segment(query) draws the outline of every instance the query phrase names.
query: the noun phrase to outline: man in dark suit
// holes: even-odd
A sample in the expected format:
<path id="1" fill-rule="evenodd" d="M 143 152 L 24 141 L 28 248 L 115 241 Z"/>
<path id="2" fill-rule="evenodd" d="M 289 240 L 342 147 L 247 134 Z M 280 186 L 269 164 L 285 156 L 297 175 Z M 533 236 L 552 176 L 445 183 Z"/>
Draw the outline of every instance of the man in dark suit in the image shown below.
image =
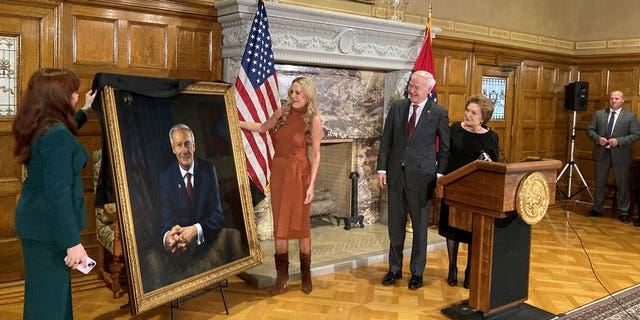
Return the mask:
<path id="1" fill-rule="evenodd" d="M 408 285 L 409 289 L 414 290 L 422 287 L 424 270 L 426 265 L 428 213 L 431 207 L 433 190 L 437 176 L 443 173 L 449 153 L 449 123 L 447 110 L 433 102 L 428 100 L 428 96 L 435 84 L 435 80 L 429 72 L 417 71 L 412 74 L 408 88 L 409 99 L 400 99 L 391 104 L 384 127 L 377 164 L 379 186 L 384 189 L 388 186 L 388 229 L 390 241 L 389 258 L 389 271 L 383 278 L 382 285 L 392 285 L 402 278 L 403 251 L 406 232 L 407 212 L 409 212 L 412 221 L 413 235 L 410 269 L 412 275 Z M 436 151 L 436 138 L 439 138 L 439 152 Z"/>
<path id="2" fill-rule="evenodd" d="M 593 151 L 593 158 L 595 165 L 595 191 L 592 209 L 587 215 L 592 216 L 602 216 L 605 187 L 610 169 L 613 169 L 618 193 L 618 199 L 619 219 L 623 222 L 628 222 L 630 205 L 629 190 L 629 176 L 632 157 L 632 144 L 640 139 L 640 127 L 635 113 L 621 108 L 624 102 L 624 95 L 620 90 L 611 91 L 609 102 L 609 108 L 596 111 L 588 127 L 587 135 L 595 143 Z"/>
<path id="3" fill-rule="evenodd" d="M 172 149 L 176 156 L 178 163 L 168 167 L 161 175 L 161 193 L 163 213 L 162 230 L 162 238 L 165 249 L 172 254 L 178 254 L 187 251 L 191 246 L 203 247 L 212 243 L 216 234 L 222 227 L 224 218 L 220 198 L 218 181 L 215 167 L 209 163 L 195 156 L 195 139 L 193 133 L 189 127 L 183 124 L 177 124 L 171 128 L 169 135 Z"/>

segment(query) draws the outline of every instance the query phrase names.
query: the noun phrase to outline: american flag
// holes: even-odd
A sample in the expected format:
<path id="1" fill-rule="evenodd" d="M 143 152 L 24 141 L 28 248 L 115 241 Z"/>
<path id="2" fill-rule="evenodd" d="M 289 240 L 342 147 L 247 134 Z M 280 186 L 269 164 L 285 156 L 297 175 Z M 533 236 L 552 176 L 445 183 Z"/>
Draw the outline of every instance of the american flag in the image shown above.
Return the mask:
<path id="1" fill-rule="evenodd" d="M 236 90 L 235 97 L 240 121 L 264 123 L 280 105 L 280 100 L 274 63 L 274 58 L 266 10 L 263 1 L 258 1 L 258 8 L 252 23 L 235 86 Z M 243 130 L 243 144 L 246 156 L 246 162 L 250 177 L 256 186 L 265 194 L 270 176 L 271 161 L 274 153 L 272 133 L 260 133 Z"/>

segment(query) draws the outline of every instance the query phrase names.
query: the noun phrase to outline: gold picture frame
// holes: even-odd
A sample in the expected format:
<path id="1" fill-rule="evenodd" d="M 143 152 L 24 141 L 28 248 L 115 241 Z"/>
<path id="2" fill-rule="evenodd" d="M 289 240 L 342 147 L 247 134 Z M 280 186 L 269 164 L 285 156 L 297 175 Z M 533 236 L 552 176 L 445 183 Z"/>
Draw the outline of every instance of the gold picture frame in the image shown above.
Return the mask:
<path id="1" fill-rule="evenodd" d="M 232 86 L 225 83 L 197 82 L 187 86 L 176 95 L 168 98 L 149 97 L 126 89 L 105 85 L 100 93 L 103 117 L 103 128 L 108 146 L 116 202 L 121 221 L 123 244 L 128 268 L 131 314 L 138 314 L 196 292 L 216 285 L 229 277 L 261 264 L 263 259 L 258 238 L 236 107 Z M 160 225 L 166 217 L 161 214 L 166 205 L 159 193 L 159 180 L 164 166 L 177 166 L 176 155 L 172 153 L 168 130 L 176 123 L 185 123 L 191 128 L 195 137 L 196 157 L 205 159 L 213 165 L 219 184 L 220 203 L 224 217 L 221 227 L 211 239 L 205 239 L 206 251 L 197 249 L 178 255 L 172 254 L 162 246 L 163 240 Z"/>

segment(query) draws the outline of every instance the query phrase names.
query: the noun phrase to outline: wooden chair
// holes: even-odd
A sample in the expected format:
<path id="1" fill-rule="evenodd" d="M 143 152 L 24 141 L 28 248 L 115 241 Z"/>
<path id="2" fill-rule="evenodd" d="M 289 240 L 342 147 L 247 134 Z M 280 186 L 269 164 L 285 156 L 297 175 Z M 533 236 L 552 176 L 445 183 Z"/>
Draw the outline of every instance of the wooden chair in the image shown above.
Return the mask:
<path id="1" fill-rule="evenodd" d="M 96 207 L 95 211 L 96 217 L 96 233 L 98 242 L 104 247 L 99 250 L 98 263 L 99 276 L 103 279 L 108 287 L 112 290 L 114 299 L 120 297 L 127 292 L 123 287 L 125 268 L 119 221 L 115 203 L 108 203 L 101 207 Z M 93 152 L 94 176 L 94 188 L 96 187 L 100 170 L 102 155 L 102 150 L 100 149 Z"/>

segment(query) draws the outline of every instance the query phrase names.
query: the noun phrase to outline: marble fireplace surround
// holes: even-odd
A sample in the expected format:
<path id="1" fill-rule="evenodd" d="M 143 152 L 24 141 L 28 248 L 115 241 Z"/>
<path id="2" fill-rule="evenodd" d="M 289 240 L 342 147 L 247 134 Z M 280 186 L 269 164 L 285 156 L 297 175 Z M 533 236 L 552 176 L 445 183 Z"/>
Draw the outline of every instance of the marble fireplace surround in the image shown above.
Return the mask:
<path id="1" fill-rule="evenodd" d="M 383 210 L 379 210 L 381 197 L 376 184 L 375 163 L 379 136 L 382 128 L 384 110 L 390 100 L 397 98 L 402 91 L 424 40 L 425 26 L 341 13 L 325 11 L 279 3 L 265 2 L 274 52 L 277 65 L 291 65 L 321 69 L 327 68 L 338 74 L 343 68 L 347 74 L 355 71 L 374 72 L 373 79 L 380 79 L 382 89 L 373 91 L 383 95 L 368 112 L 376 115 L 376 131 L 365 133 L 359 128 L 363 123 L 348 124 L 323 117 L 326 132 L 340 132 L 341 136 L 325 136 L 324 139 L 341 138 L 354 138 L 357 148 L 355 166 L 361 177 L 358 184 L 359 202 L 359 213 L 365 215 L 365 223 L 387 222 Z M 257 8 L 257 0 L 224 0 L 215 4 L 222 30 L 223 81 L 235 83 L 248 33 Z M 279 70 L 280 93 L 286 93 L 289 83 L 284 83 Z M 433 38 L 438 29 L 434 27 Z"/>

